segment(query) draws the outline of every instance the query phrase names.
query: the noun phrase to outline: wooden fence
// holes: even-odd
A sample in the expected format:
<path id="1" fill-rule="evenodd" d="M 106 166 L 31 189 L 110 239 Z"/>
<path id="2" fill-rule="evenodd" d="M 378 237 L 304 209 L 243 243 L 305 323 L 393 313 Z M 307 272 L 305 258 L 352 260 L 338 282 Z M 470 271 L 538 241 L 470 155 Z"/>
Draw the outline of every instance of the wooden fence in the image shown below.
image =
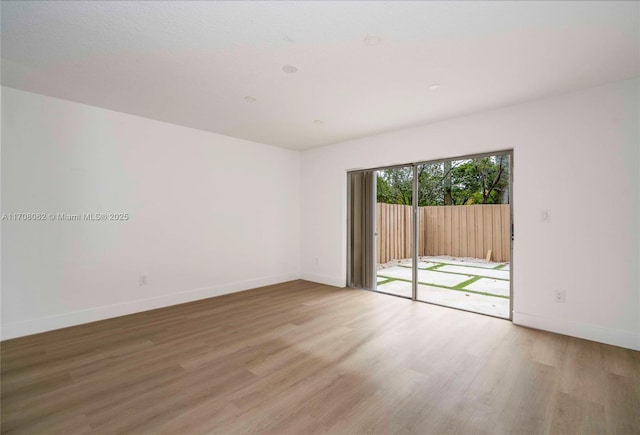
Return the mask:
<path id="1" fill-rule="evenodd" d="M 418 212 L 419 219 L 418 254 L 422 256 L 448 255 L 458 257 L 466 257 L 485 258 L 488 250 L 492 250 L 491 260 L 501 262 L 509 261 L 510 249 L 510 206 L 506 204 L 490 205 L 444 206 L 435 206 L 419 207 Z M 411 246 L 412 206 L 378 203 L 376 228 L 377 234 L 376 246 L 378 263 L 385 263 L 391 260 L 408 258 L 412 257 Z"/>

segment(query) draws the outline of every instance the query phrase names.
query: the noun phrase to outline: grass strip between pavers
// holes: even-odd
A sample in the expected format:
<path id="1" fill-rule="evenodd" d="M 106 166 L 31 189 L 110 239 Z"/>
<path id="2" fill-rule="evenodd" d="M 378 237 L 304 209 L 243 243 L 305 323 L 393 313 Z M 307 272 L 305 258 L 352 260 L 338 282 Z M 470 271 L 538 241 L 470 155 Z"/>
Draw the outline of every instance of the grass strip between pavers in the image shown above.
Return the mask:
<path id="1" fill-rule="evenodd" d="M 474 268 L 478 269 L 493 270 L 499 270 L 507 266 L 508 263 L 503 263 L 493 267 L 488 268 L 488 267 L 475 266 L 471 264 L 457 264 L 449 263 L 438 261 L 421 260 L 421 261 L 428 262 L 439 263 L 433 266 L 426 268 L 418 268 L 424 270 L 435 270 L 440 267 L 447 265 L 452 266 L 458 266 Z M 412 267 L 407 265 L 402 264 L 398 264 L 398 266 L 408 268 Z"/>
<path id="2" fill-rule="evenodd" d="M 487 296 L 497 297 L 507 299 L 509 299 L 509 296 L 499 295 L 490 293 L 471 290 L 456 287 L 462 285 L 468 285 L 482 278 L 487 278 L 485 277 L 481 277 L 475 276 L 475 277 L 464 282 L 459 284 L 455 287 L 450 287 L 438 284 L 419 282 L 417 283 L 419 284 L 452 290 L 470 293 Z M 377 284 L 377 285 L 381 285 L 393 281 L 400 281 L 410 283 L 412 283 L 412 281 L 404 279 L 387 277 L 383 275 L 376 275 L 387 279 L 388 280 Z"/>
<path id="3" fill-rule="evenodd" d="M 453 287 L 455 289 L 461 290 L 462 289 L 468 285 L 473 283 L 479 280 L 480 279 L 482 279 L 482 277 L 476 276 L 472 276 L 474 277 L 470 279 L 461 283 L 460 283 Z"/>
<path id="4" fill-rule="evenodd" d="M 509 281 L 509 279 L 493 277 L 484 275 L 475 275 L 471 273 L 451 272 L 437 269 L 446 265 L 450 265 L 454 266 L 453 264 L 442 263 L 428 268 L 417 268 L 420 270 L 425 270 L 436 271 L 442 273 L 465 276 L 472 276 L 482 278 L 492 279 L 504 281 Z M 411 269 L 411 266 L 397 265 L 400 267 Z M 477 269 L 494 270 L 493 268 L 489 269 L 485 268 L 475 267 Z M 462 267 L 467 267 L 466 265 Z"/>

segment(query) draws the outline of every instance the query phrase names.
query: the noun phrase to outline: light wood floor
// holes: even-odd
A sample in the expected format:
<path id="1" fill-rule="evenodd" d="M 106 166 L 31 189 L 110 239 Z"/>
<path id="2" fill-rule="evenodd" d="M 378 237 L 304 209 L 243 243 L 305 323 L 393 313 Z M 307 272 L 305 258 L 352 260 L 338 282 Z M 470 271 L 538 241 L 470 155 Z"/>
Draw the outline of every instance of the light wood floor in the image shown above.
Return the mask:
<path id="1" fill-rule="evenodd" d="M 263 433 L 286 434 L 325 433 L 421 434 L 464 433 L 562 433 L 625 434 L 640 433 L 640 352 L 514 326 L 510 322 L 360 290 L 338 289 L 302 281 L 298 281 L 2 342 L 1 424 L 3 432 L 28 433 Z"/>

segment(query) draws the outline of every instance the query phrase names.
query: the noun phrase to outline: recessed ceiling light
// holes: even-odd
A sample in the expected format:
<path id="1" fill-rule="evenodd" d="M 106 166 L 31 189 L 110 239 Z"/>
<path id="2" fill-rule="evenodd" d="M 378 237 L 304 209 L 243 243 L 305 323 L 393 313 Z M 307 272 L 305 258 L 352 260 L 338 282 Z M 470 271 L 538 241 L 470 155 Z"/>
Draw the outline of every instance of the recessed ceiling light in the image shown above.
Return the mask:
<path id="1" fill-rule="evenodd" d="M 317 125 L 322 125 L 323 123 L 323 121 L 321 120 L 314 120 L 313 123 Z"/>
<path id="2" fill-rule="evenodd" d="M 244 99 L 247 102 L 252 103 L 256 101 L 256 98 L 255 98 L 251 96 L 245 96 Z"/>
<path id="3" fill-rule="evenodd" d="M 377 35 L 369 35 L 364 38 L 365 45 L 374 46 L 380 44 L 381 40 L 381 37 Z"/>
<path id="4" fill-rule="evenodd" d="M 292 65 L 284 65 L 282 68 L 283 71 L 287 73 L 296 73 L 298 70 L 298 68 Z"/>
<path id="5" fill-rule="evenodd" d="M 428 88 L 428 89 L 433 91 L 438 90 L 442 87 L 441 86 L 440 84 L 431 84 Z"/>

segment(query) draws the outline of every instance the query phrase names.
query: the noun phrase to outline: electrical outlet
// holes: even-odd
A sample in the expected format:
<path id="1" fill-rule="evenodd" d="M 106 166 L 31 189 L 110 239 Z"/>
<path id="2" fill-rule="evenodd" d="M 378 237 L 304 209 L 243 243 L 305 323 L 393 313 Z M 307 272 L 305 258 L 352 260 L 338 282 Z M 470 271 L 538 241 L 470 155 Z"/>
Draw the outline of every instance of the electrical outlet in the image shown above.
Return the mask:
<path id="1" fill-rule="evenodd" d="M 315 257 L 315 265 L 318 266 L 320 262 L 319 257 Z"/>
<path id="2" fill-rule="evenodd" d="M 564 303 L 565 301 L 565 291 L 561 290 L 556 290 L 555 293 L 555 301 L 559 303 Z"/>
<path id="3" fill-rule="evenodd" d="M 147 285 L 147 276 L 145 275 L 140 275 L 139 280 L 139 285 L 142 286 Z"/>

